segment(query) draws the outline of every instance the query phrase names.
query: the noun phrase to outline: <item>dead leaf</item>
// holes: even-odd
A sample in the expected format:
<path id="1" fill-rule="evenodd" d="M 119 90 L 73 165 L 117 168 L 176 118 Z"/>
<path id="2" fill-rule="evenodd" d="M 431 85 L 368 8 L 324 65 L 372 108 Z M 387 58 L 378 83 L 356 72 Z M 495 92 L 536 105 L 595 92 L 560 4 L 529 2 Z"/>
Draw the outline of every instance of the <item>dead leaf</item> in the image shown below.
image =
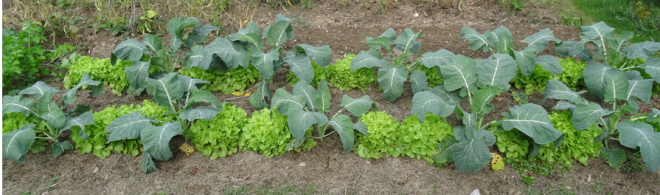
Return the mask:
<path id="1" fill-rule="evenodd" d="M 195 150 L 192 146 L 187 144 L 188 143 L 183 143 L 179 148 L 182 152 L 186 153 L 187 156 L 195 151 Z"/>
<path id="2" fill-rule="evenodd" d="M 305 167 L 306 165 L 306 163 L 304 162 L 302 162 L 298 165 L 301 167 Z"/>
<path id="3" fill-rule="evenodd" d="M 251 175 L 252 174 L 247 174 L 243 177 L 243 181 L 244 180 L 248 179 Z"/>
<path id="4" fill-rule="evenodd" d="M 495 97 L 494 99 L 499 102 L 503 101 L 504 100 L 500 97 Z"/>
<path id="5" fill-rule="evenodd" d="M 93 170 L 93 173 L 95 173 L 99 172 L 99 168 L 98 167 L 94 167 L 96 168 Z"/>
<path id="6" fill-rule="evenodd" d="M 289 170 L 290 168 L 290 166 L 286 166 L 285 169 L 285 170 Z"/>
<path id="7" fill-rule="evenodd" d="M 235 96 L 250 96 L 251 94 L 250 92 L 246 92 L 237 91 L 230 93 Z"/>
<path id="8" fill-rule="evenodd" d="M 645 18 L 650 15 L 652 10 L 648 7 L 644 6 L 639 6 L 636 11 L 636 14 L 641 18 Z"/>
<path id="9" fill-rule="evenodd" d="M 198 169 L 198 168 L 195 167 L 190 173 L 191 175 L 195 175 L 197 173 Z"/>

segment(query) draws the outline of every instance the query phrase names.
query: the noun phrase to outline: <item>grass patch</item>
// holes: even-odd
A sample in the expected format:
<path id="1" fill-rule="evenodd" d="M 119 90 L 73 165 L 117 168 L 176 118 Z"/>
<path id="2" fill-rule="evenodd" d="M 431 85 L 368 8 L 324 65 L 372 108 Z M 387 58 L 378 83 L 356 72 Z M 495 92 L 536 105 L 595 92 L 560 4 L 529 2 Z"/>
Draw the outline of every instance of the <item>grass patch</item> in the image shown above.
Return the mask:
<path id="1" fill-rule="evenodd" d="M 624 0 L 564 0 L 569 2 L 557 2 L 557 9 L 561 9 L 563 13 L 570 17 L 570 15 L 582 16 L 586 16 L 583 21 L 585 25 L 590 25 L 599 21 L 603 21 L 617 30 L 614 31 L 618 34 L 625 31 L 630 31 L 634 32 L 636 36 L 631 40 L 634 42 L 640 42 L 650 40 L 657 41 L 660 36 L 660 1 L 652 0 L 645 0 L 641 1 L 641 6 L 650 8 L 650 14 L 642 19 L 637 13 L 639 6 L 636 1 Z M 563 10 L 567 8 L 568 13 Z M 571 8 L 573 6 L 576 8 Z"/>

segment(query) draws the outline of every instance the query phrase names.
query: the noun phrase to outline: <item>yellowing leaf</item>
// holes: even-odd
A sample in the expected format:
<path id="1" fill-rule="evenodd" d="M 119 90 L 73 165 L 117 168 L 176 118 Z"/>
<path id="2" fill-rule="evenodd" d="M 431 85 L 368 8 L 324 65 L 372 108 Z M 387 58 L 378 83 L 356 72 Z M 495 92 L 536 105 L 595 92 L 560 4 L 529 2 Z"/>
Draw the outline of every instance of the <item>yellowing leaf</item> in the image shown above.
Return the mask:
<path id="1" fill-rule="evenodd" d="M 491 164 L 492 170 L 497 171 L 503 170 L 505 165 L 502 158 L 499 154 L 495 153 L 491 153 L 491 154 L 493 157 L 491 161 Z"/>
<path id="2" fill-rule="evenodd" d="M 178 148 L 183 152 L 187 154 L 185 155 L 188 155 L 194 152 L 195 150 L 192 146 L 187 144 L 188 143 L 184 143 Z"/>
<path id="3" fill-rule="evenodd" d="M 147 16 L 148 18 L 152 18 L 156 16 L 157 15 L 159 14 L 157 12 L 152 10 L 148 10 L 147 12 Z"/>
<path id="4" fill-rule="evenodd" d="M 252 94 L 248 92 L 244 92 L 236 91 L 231 93 L 231 94 L 235 96 L 249 96 Z"/>
<path id="5" fill-rule="evenodd" d="M 648 7 L 643 6 L 639 6 L 637 10 L 636 9 L 636 13 L 640 18 L 644 18 L 650 15 L 651 13 L 651 9 Z"/>

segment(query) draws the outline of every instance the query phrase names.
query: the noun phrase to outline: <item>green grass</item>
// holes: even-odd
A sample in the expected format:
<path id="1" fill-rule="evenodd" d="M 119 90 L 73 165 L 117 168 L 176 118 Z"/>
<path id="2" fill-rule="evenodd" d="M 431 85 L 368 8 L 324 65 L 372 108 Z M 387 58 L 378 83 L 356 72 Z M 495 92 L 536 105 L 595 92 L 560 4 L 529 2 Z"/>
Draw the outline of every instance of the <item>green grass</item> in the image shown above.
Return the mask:
<path id="1" fill-rule="evenodd" d="M 587 15 L 583 25 L 589 25 L 603 20 L 607 25 L 616 29 L 616 33 L 618 34 L 625 31 L 630 31 L 634 32 L 636 36 L 631 40 L 634 42 L 639 42 L 651 40 L 656 41 L 660 38 L 660 1 L 654 0 L 642 0 L 642 6 L 648 7 L 652 10 L 650 15 L 645 18 L 640 18 L 636 13 L 637 8 L 640 7 L 635 3 L 638 1 L 624 0 L 569 0 L 577 9 L 582 14 L 576 13 L 575 15 Z M 560 3 L 560 7 L 572 6 L 566 3 Z"/>

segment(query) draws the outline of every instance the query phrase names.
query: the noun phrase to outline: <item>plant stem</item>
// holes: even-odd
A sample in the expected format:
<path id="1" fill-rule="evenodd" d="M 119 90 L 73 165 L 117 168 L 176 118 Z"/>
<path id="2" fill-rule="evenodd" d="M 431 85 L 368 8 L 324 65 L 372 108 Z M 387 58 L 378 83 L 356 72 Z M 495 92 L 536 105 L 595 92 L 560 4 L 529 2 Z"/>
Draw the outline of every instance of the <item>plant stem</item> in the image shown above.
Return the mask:
<path id="1" fill-rule="evenodd" d="M 608 142 L 609 139 L 604 139 L 604 141 L 603 141 L 605 145 L 605 147 L 609 149 Z M 610 137 L 610 139 L 611 139 L 611 138 Z"/>
<path id="2" fill-rule="evenodd" d="M 46 126 L 47 127 L 49 131 L 48 132 L 44 132 L 44 134 L 56 141 L 57 141 L 56 137 L 59 137 L 58 130 L 51 125 L 47 122 L 45 122 Z"/>
<path id="3" fill-rule="evenodd" d="M 48 138 L 48 139 L 56 141 L 58 140 L 54 138 L 54 135 L 50 135 L 49 132 L 43 132 L 45 136 L 46 135 Z"/>
<path id="4" fill-rule="evenodd" d="M 605 44 L 604 40 L 602 36 L 600 36 L 601 41 L 603 49 L 604 49 L 603 51 L 603 55 L 606 62 L 607 63 L 609 64 L 607 56 L 607 51 L 606 42 Z"/>
<path id="5" fill-rule="evenodd" d="M 480 127 L 480 129 L 485 129 L 485 127 L 489 126 L 498 122 L 497 120 L 492 120 L 494 121 L 491 121 L 487 123 Z"/>
<path id="6" fill-rule="evenodd" d="M 330 135 L 334 134 L 336 131 L 332 131 L 331 133 L 327 134 L 317 137 L 313 137 L 311 138 L 317 139 L 321 139 L 321 140 L 325 138 Z"/>
<path id="7" fill-rule="evenodd" d="M 467 89 L 467 94 L 468 92 L 470 106 L 472 106 L 473 105 L 471 93 L 470 94 L 469 88 L 465 88 Z"/>
<path id="8" fill-rule="evenodd" d="M 345 109 L 343 108 L 341 108 L 338 112 L 331 117 L 331 119 L 335 117 Z"/>
<path id="9" fill-rule="evenodd" d="M 610 132 L 610 129 L 607 124 L 602 117 L 600 119 L 602 123 L 605 128 L 605 130 L 609 133 L 607 134 L 611 134 L 614 132 Z"/>
<path id="10" fill-rule="evenodd" d="M 628 67 L 620 69 L 621 70 L 623 71 L 631 69 L 640 68 L 642 67 L 638 66 L 631 66 L 629 67 Z"/>
<path id="11" fill-rule="evenodd" d="M 172 63 L 171 67 L 169 72 L 173 72 L 176 67 L 177 66 L 179 62 L 179 58 L 181 51 L 181 49 L 180 49 L 175 52 L 174 61 L 174 63 Z"/>
<path id="12" fill-rule="evenodd" d="M 323 128 L 319 128 L 319 135 L 323 135 L 318 137 L 314 137 L 312 138 L 322 139 L 335 132 L 337 131 L 330 132 L 332 133 L 325 135 L 324 134 L 327 129 L 329 125 L 330 124 L 325 124 L 325 125 L 321 127 Z M 329 119 L 331 119 L 335 117 L 345 109 L 343 108 L 342 108 Z"/>
<path id="13" fill-rule="evenodd" d="M 185 125 L 185 127 L 182 131 L 183 134 L 183 131 L 187 130 L 189 127 L 190 129 L 190 127 L 192 123 L 192 121 L 185 120 L 186 127 Z"/>
<path id="14" fill-rule="evenodd" d="M 187 107 L 188 101 L 190 96 L 190 92 L 188 92 L 186 98 L 184 105 L 184 107 Z"/>
<path id="15" fill-rule="evenodd" d="M 638 117 L 630 119 L 629 120 L 633 121 L 642 120 L 640 119 L 645 119 L 648 117 L 644 116 L 639 116 L 641 117 Z"/>
<path id="16" fill-rule="evenodd" d="M 483 121 L 483 117 L 481 118 L 477 121 L 477 123 L 476 127 L 480 129 L 483 129 L 481 125 Z M 477 117 L 479 114 L 480 113 L 477 113 Z"/>
<path id="17" fill-rule="evenodd" d="M 388 50 L 387 50 L 390 60 L 390 61 L 394 62 L 395 61 L 393 53 L 392 54 L 391 49 L 390 49 Z"/>

